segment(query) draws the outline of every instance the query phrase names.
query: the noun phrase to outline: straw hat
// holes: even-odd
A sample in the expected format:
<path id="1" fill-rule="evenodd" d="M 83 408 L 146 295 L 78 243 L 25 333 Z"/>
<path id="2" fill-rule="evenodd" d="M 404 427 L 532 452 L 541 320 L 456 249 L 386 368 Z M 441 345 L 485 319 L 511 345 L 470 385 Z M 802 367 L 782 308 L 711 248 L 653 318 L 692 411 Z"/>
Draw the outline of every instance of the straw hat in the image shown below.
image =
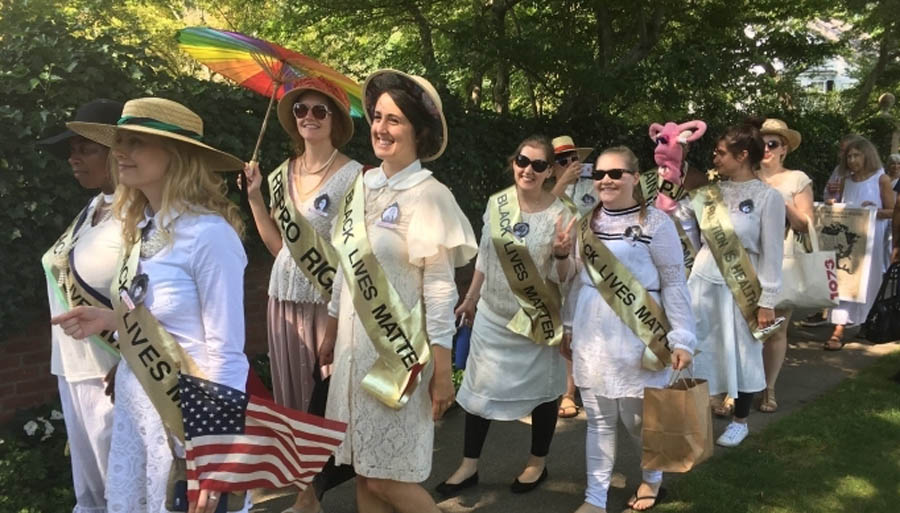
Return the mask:
<path id="1" fill-rule="evenodd" d="M 391 69 L 383 69 L 374 72 L 368 76 L 363 85 L 363 105 L 367 121 L 371 124 L 371 117 L 377 100 L 385 90 L 397 88 L 404 90 L 420 103 L 432 118 L 431 131 L 432 136 L 440 139 L 431 141 L 433 147 L 438 148 L 430 154 L 419 157 L 422 162 L 433 161 L 442 155 L 446 148 L 448 141 L 448 130 L 446 120 L 442 108 L 442 102 L 436 90 L 430 82 L 421 76 L 411 75 Z"/>
<path id="2" fill-rule="evenodd" d="M 114 124 L 75 121 L 67 123 L 67 127 L 76 133 L 106 146 L 113 146 L 117 131 L 130 131 L 150 134 L 182 142 L 195 147 L 202 156 L 207 166 L 214 171 L 229 171 L 243 169 L 243 163 L 240 159 L 228 153 L 221 151 L 201 142 L 203 135 L 203 121 L 197 114 L 177 102 L 161 98 L 150 97 L 131 100 L 125 103 L 121 118 Z"/>
<path id="3" fill-rule="evenodd" d="M 120 118 L 123 106 L 122 102 L 106 99 L 95 99 L 81 106 L 77 110 L 73 121 L 113 124 Z M 69 138 L 79 135 L 71 130 L 67 129 L 58 134 L 39 141 L 37 144 L 45 146 L 53 155 L 66 160 L 69 156 Z"/>
<path id="4" fill-rule="evenodd" d="M 338 110 L 333 117 L 332 131 L 331 137 L 334 148 L 339 148 L 345 145 L 352 137 L 354 130 L 354 125 L 350 113 L 350 102 L 346 92 L 331 81 L 323 77 L 305 77 L 296 82 L 293 88 L 286 93 L 279 101 L 277 108 L 277 116 L 284 131 L 299 145 L 301 152 L 304 147 L 304 141 L 298 132 L 296 120 L 293 114 L 293 105 L 304 92 L 315 91 L 328 97 L 336 106 Z"/>
<path id="5" fill-rule="evenodd" d="M 795 150 L 800 144 L 802 140 L 801 134 L 795 130 L 789 129 L 787 124 L 783 121 L 778 119 L 771 118 L 765 120 L 762 125 L 760 131 L 760 135 L 777 135 L 782 137 L 787 143 L 789 152 Z"/>
<path id="6" fill-rule="evenodd" d="M 554 149 L 554 154 L 556 155 L 567 152 L 576 151 L 578 156 L 578 159 L 583 162 L 595 149 L 591 147 L 576 147 L 572 137 L 565 135 L 567 136 L 560 136 L 553 139 L 551 143 Z"/>

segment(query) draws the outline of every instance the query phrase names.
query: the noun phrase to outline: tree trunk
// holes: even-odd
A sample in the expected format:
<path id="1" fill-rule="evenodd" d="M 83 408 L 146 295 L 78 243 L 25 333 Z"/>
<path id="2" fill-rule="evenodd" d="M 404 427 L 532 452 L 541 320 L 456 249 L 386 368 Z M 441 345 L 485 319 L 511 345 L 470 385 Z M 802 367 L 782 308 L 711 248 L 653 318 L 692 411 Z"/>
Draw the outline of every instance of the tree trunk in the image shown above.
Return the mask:
<path id="1" fill-rule="evenodd" d="M 866 105 L 873 90 L 891 58 L 892 51 L 896 50 L 897 42 L 895 34 L 891 31 L 889 26 L 882 34 L 878 56 L 875 64 L 866 76 L 863 82 L 860 86 L 857 98 L 849 114 L 850 119 L 858 119 L 865 109 Z"/>
<path id="2" fill-rule="evenodd" d="M 446 87 L 436 59 L 431 26 L 419 7 L 414 1 L 407 2 L 407 11 L 412 17 L 417 27 L 422 46 L 422 62 L 425 69 L 425 77 L 440 91 L 445 91 Z"/>

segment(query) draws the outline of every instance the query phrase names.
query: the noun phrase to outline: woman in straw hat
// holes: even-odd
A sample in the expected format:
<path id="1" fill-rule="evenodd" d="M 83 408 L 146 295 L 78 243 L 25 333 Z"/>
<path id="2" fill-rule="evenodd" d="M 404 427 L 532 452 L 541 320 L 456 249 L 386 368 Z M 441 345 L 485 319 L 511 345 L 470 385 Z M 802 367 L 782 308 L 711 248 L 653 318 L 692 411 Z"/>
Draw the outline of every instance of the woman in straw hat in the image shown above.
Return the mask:
<path id="1" fill-rule="evenodd" d="M 785 169 L 784 162 L 786 156 L 800 145 L 802 139 L 800 133 L 789 128 L 784 121 L 777 119 L 765 119 L 760 126 L 760 132 L 765 145 L 764 155 L 761 162 L 760 179 L 780 193 L 785 203 L 786 223 L 796 232 L 805 234 L 808 230 L 808 220 L 813 219 L 813 201 L 812 180 L 802 171 Z M 763 412 L 775 412 L 778 407 L 775 395 L 775 385 L 785 357 L 787 345 L 787 330 L 792 313 L 790 309 L 776 309 L 775 313 L 776 317 L 784 317 L 785 321 L 767 340 L 763 347 L 763 352 L 766 380 L 766 388 L 763 392 L 759 408 Z"/>
<path id="2" fill-rule="evenodd" d="M 596 193 L 589 178 L 582 173 L 583 164 L 595 148 L 589 147 L 577 147 L 570 136 L 565 135 L 554 138 L 551 142 L 554 151 L 553 170 L 553 175 L 555 182 L 552 193 L 558 197 L 570 199 L 578 211 L 582 214 L 591 210 L 595 207 L 597 202 Z M 570 391 L 574 394 L 574 385 Z M 575 415 L 566 415 L 570 417 Z"/>
<path id="3" fill-rule="evenodd" d="M 876 218 L 874 240 L 879 241 L 885 236 L 888 220 L 892 218 L 896 195 L 891 188 L 891 180 L 883 169 L 881 160 L 874 145 L 864 137 L 854 136 L 846 140 L 840 164 L 836 173 L 839 177 L 839 196 L 841 202 L 848 206 L 876 209 Z M 838 306 L 830 311 L 829 320 L 834 326 L 833 333 L 824 346 L 824 350 L 837 351 L 843 348 L 845 325 L 863 324 L 877 296 L 882 274 L 885 270 L 884 251 L 878 244 L 872 251 L 869 261 L 870 268 L 865 303 L 841 301 Z M 834 203 L 836 199 L 827 199 L 826 203 Z"/>
<path id="4" fill-rule="evenodd" d="M 275 259 L 269 282 L 268 336 L 275 401 L 291 408 L 320 415 L 325 415 L 325 401 L 331 370 L 331 365 L 320 365 L 318 356 L 328 318 L 327 306 L 334 270 L 317 275 L 308 274 L 309 262 L 299 261 L 311 246 L 291 248 L 289 238 L 294 238 L 289 223 L 300 223 L 300 233 L 315 230 L 322 238 L 322 243 L 330 245 L 330 235 L 337 214 L 338 204 L 363 165 L 338 151 L 352 138 L 353 130 L 349 99 L 344 91 L 325 78 L 309 77 L 300 80 L 279 102 L 277 111 L 280 124 L 297 146 L 297 156 L 285 161 L 269 175 L 271 212 L 267 211 L 261 191 L 262 177 L 257 163 L 251 162 L 244 167 L 248 188 L 248 197 L 256 226 L 264 243 Z M 316 490 L 320 499 L 325 490 L 317 486 L 304 489 L 291 511 L 319 511 Z M 322 473 L 330 474 L 336 471 L 330 464 Z"/>
<path id="5" fill-rule="evenodd" d="M 46 273 L 51 316 L 60 315 L 84 298 L 90 298 L 91 304 L 104 305 L 109 303 L 109 291 L 121 245 L 121 225 L 110 215 L 115 183 L 108 160 L 109 148 L 76 134 L 69 129 L 39 142 L 57 157 L 67 160 L 76 179 L 83 188 L 100 191 L 83 209 L 59 240 L 43 258 Z M 55 325 L 51 333 L 51 373 L 57 376 L 60 396 L 69 444 L 77 513 L 101 513 L 106 511 L 105 485 L 113 416 L 113 403 L 105 395 L 104 379 L 115 367 L 119 356 L 102 340 L 74 340 Z M 76 121 L 115 123 L 121 115 L 122 103 L 99 98 L 81 106 L 74 117 Z"/>
<path id="6" fill-rule="evenodd" d="M 123 357 L 116 376 L 116 396 L 107 493 L 109 510 L 153 513 L 166 511 L 168 477 L 176 454 L 183 451 L 167 427 L 181 422 L 181 418 L 162 417 L 149 396 L 157 390 L 138 381 L 149 369 L 148 358 L 159 375 L 169 353 L 181 369 L 190 368 L 214 382 L 244 390 L 249 365 L 244 354 L 243 279 L 246 258 L 240 237 L 244 227 L 237 208 L 225 197 L 225 182 L 215 171 L 240 170 L 244 164 L 237 158 L 203 143 L 203 121 L 181 104 L 161 98 L 142 98 L 127 102 L 116 125 L 76 122 L 67 124 L 76 133 L 110 147 L 118 167 L 119 186 L 112 213 L 121 221 L 125 258 L 118 276 L 134 275 L 130 283 L 114 284 L 116 312 L 150 313 L 140 328 L 154 352 L 130 359 L 125 347 L 133 333 L 119 333 Z M 119 315 L 108 310 L 81 306 L 52 320 L 71 335 L 79 338 L 104 329 L 115 330 Z M 210 513 L 216 509 L 221 494 L 203 489 L 190 511 Z M 176 343 L 170 352 L 148 332 L 154 318 Z"/>
<path id="7" fill-rule="evenodd" d="M 342 222 L 333 239 L 342 259 L 328 313 L 333 316 L 326 342 L 319 353 L 324 363 L 335 360 L 330 395 L 343 400 L 327 402 L 327 417 L 349 423 L 346 439 L 334 454 L 338 464 L 352 464 L 357 474 L 357 505 L 361 512 L 390 511 L 422 513 L 439 511 L 429 493 L 418 484 L 430 475 L 435 420 L 454 402 L 454 390 L 451 381 L 450 350 L 455 329 L 453 309 L 458 298 L 453 269 L 467 263 L 477 252 L 477 243 L 470 225 L 447 187 L 437 181 L 421 163 L 438 159 L 447 145 L 448 133 L 440 98 L 428 80 L 393 70 L 379 70 L 369 76 L 363 86 L 365 115 L 371 124 L 371 144 L 382 165 L 358 178 L 341 205 Z M 377 297 L 379 317 L 373 319 L 366 305 Z M 403 362 L 393 351 L 402 352 Z"/>
<path id="8" fill-rule="evenodd" d="M 562 339 L 559 284 L 566 282 L 572 263 L 570 235 L 575 218 L 562 201 L 543 187 L 549 175 L 553 152 L 548 140 L 542 136 L 531 136 L 522 141 L 507 161 L 515 185 L 492 196 L 486 207 L 479 251 L 472 283 L 456 313 L 472 326 L 471 347 L 458 401 L 466 412 L 463 458 L 459 468 L 436 489 L 444 496 L 455 495 L 478 482 L 478 462 L 492 420 L 511 421 L 531 416 L 531 451 L 526 467 L 511 485 L 512 493 L 524 493 L 537 487 L 547 476 L 545 461 L 550 449 L 558 414 L 558 399 L 565 390 L 566 370 L 562 356 L 556 346 Z M 551 329 L 537 336 L 529 330 L 513 330 L 509 323 L 523 310 L 515 292 L 524 286 L 522 275 L 530 272 L 523 267 L 512 276 L 507 274 L 509 255 L 514 252 L 520 259 L 528 259 L 535 276 L 542 281 L 527 284 L 551 285 L 539 288 L 538 299 L 555 311 L 550 314 Z M 504 206 L 513 203 L 518 206 L 510 212 L 512 230 L 519 242 L 512 238 L 502 239 L 505 250 L 497 251 L 495 238 L 503 216 L 498 214 Z"/>

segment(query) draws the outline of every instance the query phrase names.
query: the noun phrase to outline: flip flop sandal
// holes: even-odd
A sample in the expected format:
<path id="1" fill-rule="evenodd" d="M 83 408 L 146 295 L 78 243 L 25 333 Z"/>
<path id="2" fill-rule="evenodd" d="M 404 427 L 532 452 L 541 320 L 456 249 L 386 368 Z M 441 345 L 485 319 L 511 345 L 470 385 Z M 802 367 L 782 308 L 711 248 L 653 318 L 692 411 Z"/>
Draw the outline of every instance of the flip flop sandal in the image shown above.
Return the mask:
<path id="1" fill-rule="evenodd" d="M 734 411 L 734 399 L 727 395 L 723 400 L 721 404 L 713 407 L 712 410 L 715 415 L 722 417 L 728 417 L 732 415 Z"/>
<path id="2" fill-rule="evenodd" d="M 631 498 L 634 500 L 629 500 L 627 504 L 628 508 L 625 513 L 649 511 L 663 502 L 667 494 L 667 488 L 661 487 L 658 491 L 656 496 L 645 496 L 637 497 L 636 494 Z M 640 510 L 634 508 L 635 503 L 644 500 L 651 500 L 655 501 L 648 507 Z"/>
<path id="3" fill-rule="evenodd" d="M 778 404 L 775 398 L 774 390 L 768 388 L 763 391 L 761 401 L 758 408 L 761 412 L 767 413 L 771 413 L 776 412 L 778 408 Z"/>
<path id="4" fill-rule="evenodd" d="M 839 351 L 843 348 L 846 343 L 841 337 L 831 336 L 828 340 L 823 347 L 824 350 L 829 351 Z"/>
<path id="5" fill-rule="evenodd" d="M 563 395 L 560 404 L 558 411 L 558 417 L 563 418 L 573 418 L 577 416 L 580 410 L 573 396 Z M 572 404 L 570 405 L 564 405 L 567 400 Z"/>

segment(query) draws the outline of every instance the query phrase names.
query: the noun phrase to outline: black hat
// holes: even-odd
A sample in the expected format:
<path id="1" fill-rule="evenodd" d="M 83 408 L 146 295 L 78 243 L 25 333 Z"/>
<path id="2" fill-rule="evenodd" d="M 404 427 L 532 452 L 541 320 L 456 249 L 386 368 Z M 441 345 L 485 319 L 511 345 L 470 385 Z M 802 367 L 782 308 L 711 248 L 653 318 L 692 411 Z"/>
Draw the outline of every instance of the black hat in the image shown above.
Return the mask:
<path id="1" fill-rule="evenodd" d="M 123 108 L 123 103 L 107 99 L 95 99 L 79 107 L 72 121 L 92 122 L 115 125 L 120 118 Z M 68 139 L 79 134 L 67 129 L 54 136 L 38 141 L 38 145 L 44 145 L 54 155 L 62 159 L 67 159 L 69 155 Z"/>

